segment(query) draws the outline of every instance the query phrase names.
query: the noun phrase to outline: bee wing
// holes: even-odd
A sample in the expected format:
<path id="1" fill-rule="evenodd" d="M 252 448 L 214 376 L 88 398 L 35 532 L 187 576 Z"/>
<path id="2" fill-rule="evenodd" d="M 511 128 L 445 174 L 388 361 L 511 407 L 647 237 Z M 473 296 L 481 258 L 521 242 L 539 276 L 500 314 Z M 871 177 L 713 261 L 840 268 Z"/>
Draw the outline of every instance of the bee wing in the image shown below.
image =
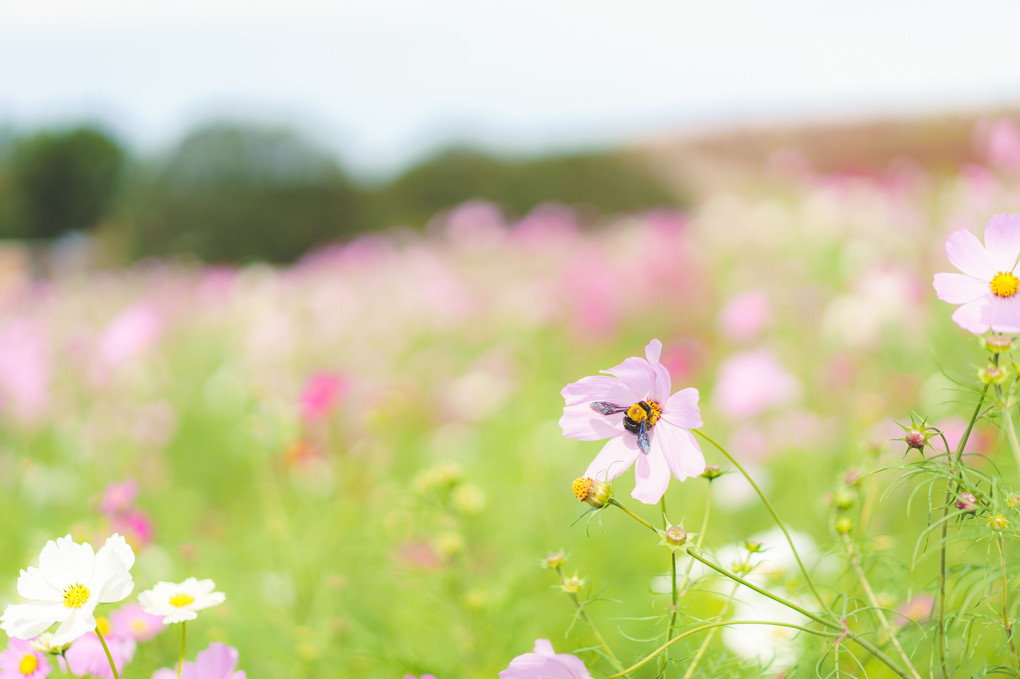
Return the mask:
<path id="1" fill-rule="evenodd" d="M 639 425 L 637 440 L 639 447 L 644 454 L 649 454 L 650 448 L 650 439 L 647 427 L 646 420 L 642 420 Z"/>
<path id="2" fill-rule="evenodd" d="M 609 415 L 627 411 L 629 406 L 623 406 L 607 402 L 594 402 L 590 404 L 591 409 L 603 415 Z"/>

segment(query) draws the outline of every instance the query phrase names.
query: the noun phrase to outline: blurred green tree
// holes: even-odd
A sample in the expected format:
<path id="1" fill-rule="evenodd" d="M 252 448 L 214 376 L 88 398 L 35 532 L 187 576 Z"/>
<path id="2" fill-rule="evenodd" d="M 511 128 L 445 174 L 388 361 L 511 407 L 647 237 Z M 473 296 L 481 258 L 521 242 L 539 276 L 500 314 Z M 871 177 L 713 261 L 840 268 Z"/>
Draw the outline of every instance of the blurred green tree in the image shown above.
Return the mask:
<path id="1" fill-rule="evenodd" d="M 360 192 L 349 181 L 333 157 L 290 130 L 220 123 L 198 129 L 181 142 L 166 164 L 156 169 L 154 175 L 134 192 L 132 202 L 134 251 L 137 256 L 191 253 L 207 261 L 233 261 L 260 260 L 283 262 L 293 260 L 315 245 L 355 234 L 365 229 Z"/>
<path id="2" fill-rule="evenodd" d="M 0 193 L 7 205 L 0 216 L 0 235 L 10 238 L 51 239 L 71 231 L 85 231 L 93 228 L 109 214 L 120 187 L 125 163 L 125 152 L 115 140 L 100 130 L 88 126 L 59 132 L 46 131 L 13 140 L 0 170 Z"/>

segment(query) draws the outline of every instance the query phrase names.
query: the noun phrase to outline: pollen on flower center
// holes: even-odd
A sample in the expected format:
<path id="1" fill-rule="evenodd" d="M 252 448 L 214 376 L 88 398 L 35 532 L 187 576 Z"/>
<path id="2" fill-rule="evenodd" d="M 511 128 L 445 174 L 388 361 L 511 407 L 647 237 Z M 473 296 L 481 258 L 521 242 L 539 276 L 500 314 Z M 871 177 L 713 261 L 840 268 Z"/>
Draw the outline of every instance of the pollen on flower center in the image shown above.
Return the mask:
<path id="1" fill-rule="evenodd" d="M 37 658 L 34 654 L 25 654 L 21 659 L 17 670 L 24 676 L 29 676 L 35 672 L 39 665 L 39 662 Z"/>
<path id="2" fill-rule="evenodd" d="M 1002 298 L 1009 298 L 1015 295 L 1020 287 L 1020 280 L 1012 272 L 998 272 L 992 279 L 990 283 L 991 292 L 995 295 Z"/>
<path id="3" fill-rule="evenodd" d="M 644 422 L 646 428 L 651 429 L 661 416 L 661 407 L 656 401 L 641 401 L 630 406 L 626 411 L 624 422 L 624 428 L 633 433 L 638 433 L 642 422 Z"/>
<path id="4" fill-rule="evenodd" d="M 77 609 L 83 606 L 89 599 L 91 594 L 88 588 L 80 583 L 75 583 L 65 588 L 63 595 L 63 603 L 65 607 Z"/>
<path id="5" fill-rule="evenodd" d="M 182 607 L 194 602 L 194 598 L 190 595 L 185 593 L 179 593 L 170 597 L 169 602 L 172 605 L 176 607 Z"/>
<path id="6" fill-rule="evenodd" d="M 593 479 L 589 478 L 577 478 L 572 485 L 572 490 L 579 501 L 583 501 L 588 497 L 592 490 L 594 485 Z"/>

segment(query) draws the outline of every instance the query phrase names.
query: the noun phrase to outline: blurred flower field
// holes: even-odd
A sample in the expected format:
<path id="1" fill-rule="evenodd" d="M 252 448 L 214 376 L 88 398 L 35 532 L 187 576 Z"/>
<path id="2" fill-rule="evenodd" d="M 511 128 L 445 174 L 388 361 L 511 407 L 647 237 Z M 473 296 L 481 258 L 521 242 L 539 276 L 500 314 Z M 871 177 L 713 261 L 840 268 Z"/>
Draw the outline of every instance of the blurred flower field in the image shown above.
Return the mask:
<path id="1" fill-rule="evenodd" d="M 565 573 L 579 573 L 603 632 L 621 657 L 636 659 L 660 629 L 670 592 L 660 582 L 668 566 L 647 536 L 621 529 L 622 513 L 588 518 L 570 491 L 598 447 L 562 437 L 563 385 L 639 354 L 651 338 L 660 338 L 674 386 L 699 389 L 704 427 L 750 470 L 809 552 L 822 559 L 838 542 L 830 511 L 849 475 L 905 459 L 900 424 L 919 411 L 952 440 L 961 436 L 971 407 L 952 380 L 972 381 L 980 360 L 978 342 L 951 322 L 951 307 L 935 299 L 931 275 L 947 268 L 943 243 L 953 229 L 979 231 L 993 214 L 1019 211 L 1020 134 L 1006 125 L 987 140 L 984 163 L 925 168 L 900 158 L 883 173 L 816 174 L 785 155 L 751 180 L 701 196 L 689 213 L 661 211 L 608 218 L 593 227 L 562 206 L 547 205 L 512 223 L 486 202 L 463 204 L 435 221 L 425 234 L 395 231 L 314 252 L 292 267 L 209 268 L 149 259 L 127 269 L 11 283 L 0 299 L 0 567 L 0 605 L 17 602 L 16 579 L 48 540 L 67 534 L 99 545 L 116 530 L 134 547 L 135 594 L 158 582 L 210 577 L 227 600 L 188 625 L 189 660 L 213 641 L 233 645 L 250 677 L 492 677 L 545 637 L 559 653 L 594 647 L 554 574 L 540 567 L 549 553 L 566 552 Z M 883 600 L 923 623 L 938 564 L 916 556 L 914 539 L 929 523 L 926 504 L 894 490 L 865 508 L 876 551 L 915 569 L 877 568 L 875 586 L 913 596 Z M 716 479 L 706 538 L 715 546 L 738 543 L 772 526 L 739 474 Z M 760 675 L 753 662 L 770 660 L 783 637 L 720 634 L 701 662 L 703 676 Z M 668 488 L 669 513 L 695 533 L 703 520 L 708 481 L 696 477 Z M 180 635 L 166 631 L 138 648 L 123 677 L 146 677 L 176 661 Z M 1015 481 L 1016 471 L 995 427 L 980 424 L 967 448 L 977 469 L 998 464 Z M 610 673 L 595 652 L 576 651 L 597 677 Z M 628 500 L 635 478 L 626 473 L 614 484 L 615 495 Z M 709 615 L 720 607 L 709 595 L 689 616 Z M 780 585 L 787 573 L 778 566 L 765 574 Z M 728 464 L 703 445 L 708 464 Z M 782 550 L 763 537 L 779 565 Z M 632 676 L 657 676 L 650 666 Z"/>

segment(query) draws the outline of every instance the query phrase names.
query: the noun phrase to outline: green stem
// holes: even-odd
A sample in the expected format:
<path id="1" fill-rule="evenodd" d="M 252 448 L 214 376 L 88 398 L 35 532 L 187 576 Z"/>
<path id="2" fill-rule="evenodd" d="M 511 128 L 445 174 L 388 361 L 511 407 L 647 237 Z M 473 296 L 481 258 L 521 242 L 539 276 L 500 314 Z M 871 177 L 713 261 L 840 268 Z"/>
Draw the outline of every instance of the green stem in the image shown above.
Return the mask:
<path id="1" fill-rule="evenodd" d="M 851 564 L 856 573 L 880 623 L 884 629 L 894 647 L 906 665 L 907 669 L 915 679 L 922 679 L 903 648 L 879 603 L 861 565 L 859 556 L 848 535 L 844 533 L 843 538 Z"/>
<path id="2" fill-rule="evenodd" d="M 575 592 L 567 591 L 570 597 L 578 611 L 578 615 L 587 625 L 595 637 L 606 653 L 607 656 L 618 670 L 622 670 L 623 666 L 612 651 L 585 610 L 584 605 L 577 596 Z M 560 578 L 562 583 L 566 584 L 566 579 L 560 567 L 556 567 L 556 571 Z"/>
<path id="3" fill-rule="evenodd" d="M 949 679 L 950 676 L 946 660 L 945 643 L 945 612 L 947 573 L 946 545 L 948 533 L 948 514 L 952 499 L 953 483 L 952 479 L 947 479 L 947 485 L 943 512 L 940 548 L 939 587 L 939 598 L 937 636 L 939 659 L 943 679 Z M 977 420 L 988 391 L 989 385 L 985 384 L 978 402 L 967 426 L 958 444 L 956 452 L 950 457 L 950 475 L 955 475 L 957 466 L 962 462 L 962 454 L 974 426 Z M 997 363 L 998 357 L 993 360 Z"/>
<path id="4" fill-rule="evenodd" d="M 671 548 L 670 556 L 671 598 L 670 613 L 668 617 L 666 640 L 672 638 L 674 631 L 678 610 L 678 598 L 676 562 L 676 553 Z M 669 530 L 669 522 L 667 516 L 665 497 L 660 498 L 660 504 L 663 517 L 664 530 Z M 668 648 L 659 658 L 659 675 L 662 676 L 669 658 Z"/>
<path id="5" fill-rule="evenodd" d="M 651 530 L 658 535 L 658 530 L 648 522 L 631 511 L 614 499 L 610 499 L 607 504 L 615 506 L 621 509 L 627 514 Z"/>
<path id="6" fill-rule="evenodd" d="M 182 622 L 181 625 L 182 633 L 181 652 L 178 664 L 177 673 L 177 679 L 180 679 L 181 675 L 182 668 L 185 656 L 186 628 L 186 622 Z"/>
<path id="7" fill-rule="evenodd" d="M 692 429 L 694 433 L 703 438 L 720 451 L 737 469 L 751 485 L 772 516 L 775 522 L 784 534 L 803 576 L 820 607 L 826 612 L 833 615 L 827 604 L 821 596 L 808 573 L 797 551 L 789 532 L 770 503 L 756 483 L 730 453 L 719 443 L 699 429 Z"/>
<path id="8" fill-rule="evenodd" d="M 1014 424 L 1012 415 L 1009 408 L 1003 403 L 1001 414 L 1008 441 L 1019 470 L 1020 468 L 1020 442 L 1018 442 L 1017 435 Z M 997 387 L 997 391 L 1001 399 L 1001 387 Z"/>
<path id="9" fill-rule="evenodd" d="M 1002 623 L 1016 667 L 1020 670 L 1020 660 L 1013 636 L 1012 629 L 1012 622 L 1009 618 L 1008 613 L 1008 598 L 1007 575 L 1006 562 L 1004 548 L 1004 541 L 1001 533 L 997 535 L 997 540 L 1000 556 L 1000 561 L 1002 580 Z"/>
<path id="10" fill-rule="evenodd" d="M 696 653 L 682 679 L 690 679 L 707 649 L 717 629 L 712 629 L 708 633 Z M 717 616 L 717 620 L 721 621 L 726 615 L 739 587 L 735 582 L 728 598 Z M 749 565 L 750 553 L 744 563 L 745 566 Z"/>
<path id="11" fill-rule="evenodd" d="M 110 651 L 102 633 L 97 626 L 95 632 L 101 643 L 112 671 L 114 679 L 119 679 L 119 675 Z M 65 657 L 65 663 L 66 661 L 66 655 Z M 68 671 L 70 671 L 68 665 Z"/>
<path id="12" fill-rule="evenodd" d="M 743 625 L 765 625 L 789 628 L 821 636 L 838 636 L 835 632 L 828 633 L 793 624 L 769 621 L 751 620 L 730 621 L 709 623 L 688 630 L 671 639 L 647 656 L 630 667 L 604 679 L 618 679 L 638 669 L 667 649 L 673 644 L 687 637 L 702 631 L 724 626 Z"/>

